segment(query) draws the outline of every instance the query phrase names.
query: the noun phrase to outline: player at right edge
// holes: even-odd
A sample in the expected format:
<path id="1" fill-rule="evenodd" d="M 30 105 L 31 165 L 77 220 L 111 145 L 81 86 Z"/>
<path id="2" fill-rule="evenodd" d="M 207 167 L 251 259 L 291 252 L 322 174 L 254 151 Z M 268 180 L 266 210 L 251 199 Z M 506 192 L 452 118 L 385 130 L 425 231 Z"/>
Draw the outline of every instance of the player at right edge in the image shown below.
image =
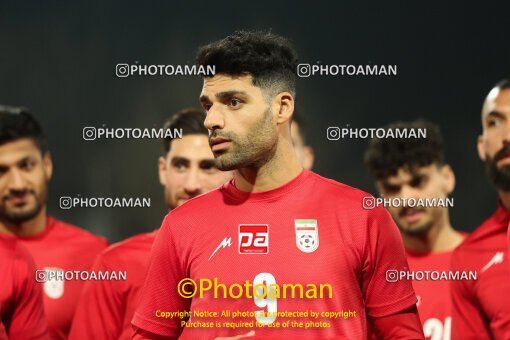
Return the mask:
<path id="1" fill-rule="evenodd" d="M 510 339 L 510 276 L 508 256 L 508 242 L 507 233 L 510 217 L 510 80 L 504 80 L 496 85 L 489 93 L 484 102 L 481 115 L 483 131 L 478 140 L 478 151 L 480 158 L 485 164 L 487 173 L 498 192 L 498 206 L 495 212 L 467 237 L 461 246 L 454 251 L 452 258 L 452 270 L 477 271 L 477 280 L 452 282 L 452 339 Z"/>

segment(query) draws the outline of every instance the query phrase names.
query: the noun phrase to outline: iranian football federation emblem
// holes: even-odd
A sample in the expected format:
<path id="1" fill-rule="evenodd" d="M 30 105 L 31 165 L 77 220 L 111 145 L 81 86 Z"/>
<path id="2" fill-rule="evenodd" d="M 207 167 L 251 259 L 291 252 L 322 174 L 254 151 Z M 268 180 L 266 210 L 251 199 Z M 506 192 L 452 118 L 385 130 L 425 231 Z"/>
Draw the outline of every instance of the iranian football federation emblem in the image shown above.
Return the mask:
<path id="1" fill-rule="evenodd" d="M 63 269 L 59 268 L 54 268 L 56 267 L 50 268 L 46 267 L 45 269 L 46 275 L 46 279 L 44 283 L 44 291 L 47 296 L 52 299 L 57 299 L 63 296 L 64 292 L 64 284 L 65 280 L 63 278 Z"/>
<path id="2" fill-rule="evenodd" d="M 296 246 L 302 251 L 306 253 L 310 253 L 315 251 L 319 245 L 319 236 L 318 231 L 317 220 L 313 220 L 295 220 Z"/>

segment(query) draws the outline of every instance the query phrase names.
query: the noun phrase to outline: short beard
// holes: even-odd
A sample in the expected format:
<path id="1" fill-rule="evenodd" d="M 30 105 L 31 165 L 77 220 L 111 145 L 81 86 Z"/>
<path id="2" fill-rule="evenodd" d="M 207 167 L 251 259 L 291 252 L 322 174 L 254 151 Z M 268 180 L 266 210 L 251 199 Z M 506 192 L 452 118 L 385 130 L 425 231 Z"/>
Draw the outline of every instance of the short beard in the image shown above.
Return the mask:
<path id="1" fill-rule="evenodd" d="M 506 192 L 510 192 L 510 166 L 506 165 L 501 168 L 497 168 L 497 160 L 499 159 L 497 155 L 493 158 L 487 157 L 485 164 L 486 172 L 488 176 L 497 189 Z"/>
<path id="2" fill-rule="evenodd" d="M 242 140 L 236 135 L 230 132 L 222 133 L 220 130 L 219 133 L 213 132 L 210 137 L 223 137 L 231 140 L 231 150 L 223 154 L 215 155 L 215 161 L 217 168 L 223 171 L 227 171 L 244 168 L 259 168 L 270 160 L 276 154 L 277 140 L 276 133 L 272 132 L 272 114 L 269 107 L 264 113 L 262 118 L 256 125 L 251 128 L 249 133 Z"/>
<path id="3" fill-rule="evenodd" d="M 405 235 L 411 237 L 419 237 L 427 235 L 427 234 L 433 225 L 433 221 L 429 221 L 420 226 L 412 228 L 403 228 L 400 224 L 396 223 L 400 231 Z"/>
<path id="4" fill-rule="evenodd" d="M 15 224 L 19 224 L 25 222 L 34 218 L 39 214 L 43 207 L 39 202 L 36 202 L 36 205 L 31 209 L 27 211 L 17 212 L 10 212 L 5 209 L 5 205 L 0 207 L 0 218 L 10 223 Z"/>
<path id="5" fill-rule="evenodd" d="M 47 203 L 48 195 L 47 184 L 44 184 L 39 195 L 33 191 L 32 192 L 35 198 L 35 205 L 32 209 L 25 211 L 17 212 L 7 211 L 5 204 L 0 205 L 0 219 L 8 222 L 14 224 L 20 224 L 30 220 L 37 216 L 41 211 Z"/>

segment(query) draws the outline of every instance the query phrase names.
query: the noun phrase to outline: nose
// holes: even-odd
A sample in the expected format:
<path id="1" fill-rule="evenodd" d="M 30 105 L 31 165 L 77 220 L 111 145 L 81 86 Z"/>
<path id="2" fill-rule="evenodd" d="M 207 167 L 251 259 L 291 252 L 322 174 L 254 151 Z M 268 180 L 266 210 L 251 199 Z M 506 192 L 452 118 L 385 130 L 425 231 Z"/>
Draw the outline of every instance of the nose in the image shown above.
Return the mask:
<path id="1" fill-rule="evenodd" d="M 199 178 L 199 170 L 195 168 L 196 169 L 191 169 L 191 171 L 189 172 L 185 182 L 184 189 L 187 195 L 197 195 L 201 193 L 201 184 Z"/>
<path id="2" fill-rule="evenodd" d="M 217 129 L 223 129 L 225 124 L 225 119 L 224 115 L 221 111 L 218 106 L 213 104 L 209 109 L 207 113 L 206 118 L 204 122 L 204 126 L 210 131 L 213 131 Z"/>
<path id="3" fill-rule="evenodd" d="M 418 191 L 414 188 L 409 185 L 404 185 L 402 188 L 399 196 L 405 200 L 411 198 L 418 198 Z"/>
<path id="4" fill-rule="evenodd" d="M 503 138 L 503 143 L 506 145 L 510 144 L 510 124 L 506 124 L 504 125 Z"/>
<path id="5" fill-rule="evenodd" d="M 25 186 L 23 177 L 20 171 L 16 169 L 12 169 L 9 173 L 8 182 L 8 189 L 11 190 L 20 191 L 18 190 L 23 190 Z"/>

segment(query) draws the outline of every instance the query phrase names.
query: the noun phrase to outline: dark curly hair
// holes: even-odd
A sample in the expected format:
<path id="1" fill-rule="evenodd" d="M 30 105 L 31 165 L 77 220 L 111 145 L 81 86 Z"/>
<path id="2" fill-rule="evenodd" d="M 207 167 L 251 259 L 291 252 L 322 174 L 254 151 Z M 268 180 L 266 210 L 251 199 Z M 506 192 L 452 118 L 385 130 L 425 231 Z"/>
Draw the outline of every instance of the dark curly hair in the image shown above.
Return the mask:
<path id="1" fill-rule="evenodd" d="M 24 138 L 32 139 L 43 155 L 47 150 L 48 152 L 47 140 L 41 125 L 26 108 L 0 105 L 0 145 L 15 141 Z"/>
<path id="2" fill-rule="evenodd" d="M 444 165 L 444 155 L 443 140 L 438 126 L 430 122 L 423 120 L 417 120 L 412 122 L 397 122 L 384 126 L 383 129 L 426 129 L 426 138 L 374 138 L 369 141 L 364 157 L 365 164 L 376 180 L 382 180 L 387 178 L 396 174 L 400 168 L 404 168 L 412 174 L 417 168 L 433 164 Z"/>
<path id="3" fill-rule="evenodd" d="M 269 32 L 261 31 L 238 31 L 222 39 L 200 47 L 196 58 L 197 64 L 205 67 L 214 65 L 216 74 L 225 74 L 231 76 L 251 75 L 253 84 L 267 91 L 266 93 L 272 96 L 284 91 L 288 91 L 295 97 L 296 71 L 298 63 L 297 54 L 286 38 Z"/>
<path id="4" fill-rule="evenodd" d="M 187 108 L 179 111 L 166 120 L 162 128 L 166 130 L 168 129 L 173 131 L 176 129 L 182 130 L 182 135 L 198 135 L 202 134 L 208 137 L 208 131 L 204 125 L 204 121 L 206 116 L 203 110 L 196 108 Z M 163 146 L 164 156 L 168 153 L 171 147 L 172 138 L 168 137 L 163 140 Z"/>

